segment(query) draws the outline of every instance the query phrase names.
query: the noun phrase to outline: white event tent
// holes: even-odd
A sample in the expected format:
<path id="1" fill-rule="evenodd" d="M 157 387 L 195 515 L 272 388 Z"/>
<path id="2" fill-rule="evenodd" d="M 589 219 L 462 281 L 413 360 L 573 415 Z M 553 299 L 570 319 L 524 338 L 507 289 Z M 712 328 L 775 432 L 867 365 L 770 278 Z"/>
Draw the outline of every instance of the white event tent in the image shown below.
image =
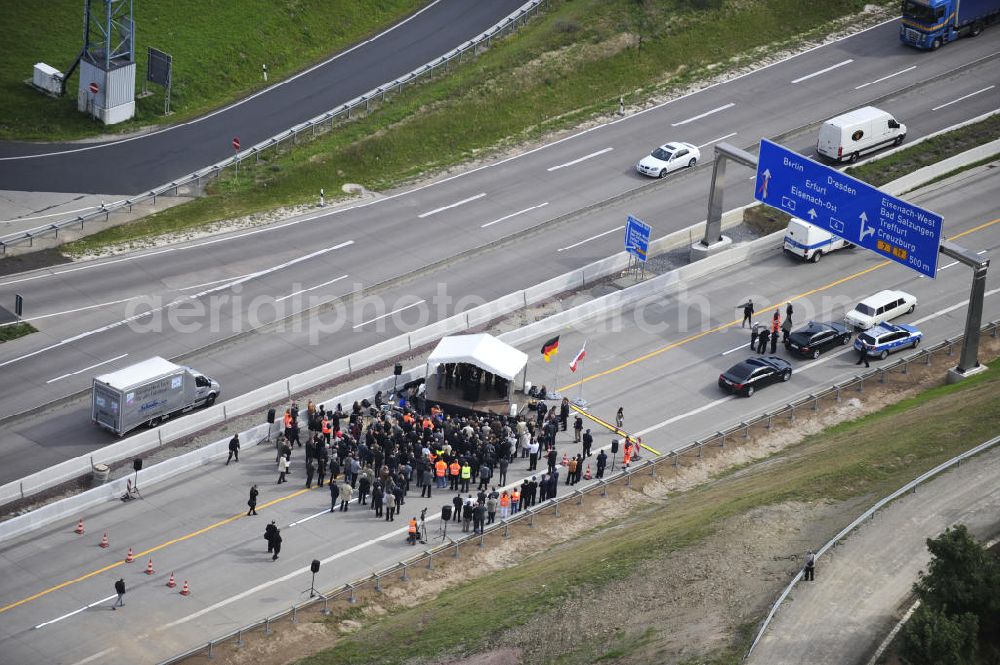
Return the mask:
<path id="1" fill-rule="evenodd" d="M 528 355 L 488 334 L 483 333 L 470 335 L 450 336 L 442 338 L 427 360 L 427 372 L 441 364 L 454 363 L 466 363 L 474 365 L 488 372 L 513 382 L 514 377 L 527 366 Z"/>

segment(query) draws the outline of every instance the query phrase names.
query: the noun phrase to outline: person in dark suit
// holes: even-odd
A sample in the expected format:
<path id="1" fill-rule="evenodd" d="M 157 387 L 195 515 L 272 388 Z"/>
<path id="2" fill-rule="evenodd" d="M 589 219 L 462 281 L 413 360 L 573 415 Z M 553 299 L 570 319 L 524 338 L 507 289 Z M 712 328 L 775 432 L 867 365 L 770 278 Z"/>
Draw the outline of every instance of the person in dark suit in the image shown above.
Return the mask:
<path id="1" fill-rule="evenodd" d="M 256 485 L 253 485 L 250 490 L 248 503 L 249 509 L 246 516 L 257 515 L 255 508 L 257 504 L 257 499 L 259 492 Z"/>
<path id="2" fill-rule="evenodd" d="M 862 345 L 859 351 L 859 357 L 855 365 L 861 365 L 863 361 L 865 367 L 869 369 L 870 365 L 868 355 L 866 349 Z"/>
<path id="3" fill-rule="evenodd" d="M 112 609 L 115 610 L 119 607 L 124 607 L 123 598 L 126 592 L 125 584 L 123 578 L 119 578 L 114 585 L 115 590 L 117 594 L 117 599 L 116 603 L 112 607 Z"/>
<path id="4" fill-rule="evenodd" d="M 765 352 L 770 336 L 769 332 L 766 328 L 759 333 L 758 340 L 757 353 L 761 354 L 765 353 Z"/>
<path id="5" fill-rule="evenodd" d="M 743 311 L 743 320 L 741 326 L 741 328 L 745 327 L 748 322 L 750 322 L 752 317 L 754 313 L 754 307 L 752 299 L 748 299 L 748 301 L 742 305 Z"/>

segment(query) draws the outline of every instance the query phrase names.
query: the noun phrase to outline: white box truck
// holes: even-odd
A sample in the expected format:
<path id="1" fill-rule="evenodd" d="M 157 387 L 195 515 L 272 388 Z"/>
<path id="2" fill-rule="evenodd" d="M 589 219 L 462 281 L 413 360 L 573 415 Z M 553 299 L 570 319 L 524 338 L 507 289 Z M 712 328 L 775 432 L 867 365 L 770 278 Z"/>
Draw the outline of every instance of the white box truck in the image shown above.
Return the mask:
<path id="1" fill-rule="evenodd" d="M 892 145 L 899 145 L 905 140 L 906 126 L 896 121 L 892 115 L 874 107 L 868 106 L 849 112 L 826 121 L 820 128 L 816 151 L 822 156 L 837 162 L 847 161 L 856 162 L 863 154 Z"/>
<path id="2" fill-rule="evenodd" d="M 823 255 L 839 249 L 852 247 L 851 243 L 817 226 L 794 217 L 789 220 L 783 242 L 783 250 L 806 261 L 819 262 Z"/>
<path id="3" fill-rule="evenodd" d="M 121 436 L 141 425 L 154 427 L 174 415 L 191 410 L 197 406 L 213 404 L 221 391 L 220 383 L 189 367 L 177 365 L 160 357 L 154 357 L 116 371 L 93 378 L 92 401 L 92 421 Z"/>

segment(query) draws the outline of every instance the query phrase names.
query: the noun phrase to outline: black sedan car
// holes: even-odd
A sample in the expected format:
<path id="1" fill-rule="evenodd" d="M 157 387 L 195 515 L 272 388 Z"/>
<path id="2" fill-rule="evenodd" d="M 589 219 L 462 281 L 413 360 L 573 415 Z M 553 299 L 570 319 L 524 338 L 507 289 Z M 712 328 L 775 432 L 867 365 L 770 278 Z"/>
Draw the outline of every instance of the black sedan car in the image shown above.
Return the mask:
<path id="1" fill-rule="evenodd" d="M 832 347 L 846 345 L 851 341 L 852 331 L 848 326 L 837 322 L 828 322 L 822 323 L 810 321 L 807 325 L 790 333 L 788 339 L 785 344 L 789 351 L 793 352 L 806 357 L 817 358 L 824 351 Z"/>
<path id="2" fill-rule="evenodd" d="M 719 376 L 718 383 L 720 387 L 729 392 L 740 394 L 749 397 L 757 390 L 771 383 L 790 380 L 792 369 L 789 362 L 777 356 L 762 356 L 750 358 L 735 365 Z"/>

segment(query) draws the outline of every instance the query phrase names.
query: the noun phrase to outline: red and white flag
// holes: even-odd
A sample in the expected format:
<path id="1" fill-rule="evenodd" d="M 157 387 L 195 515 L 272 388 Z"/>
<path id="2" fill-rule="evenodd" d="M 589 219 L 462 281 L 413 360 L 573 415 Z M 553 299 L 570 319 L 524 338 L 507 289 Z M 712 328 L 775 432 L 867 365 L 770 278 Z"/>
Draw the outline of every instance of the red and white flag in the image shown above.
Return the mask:
<path id="1" fill-rule="evenodd" d="M 577 369 L 578 363 L 584 359 L 586 355 L 586 340 L 584 344 L 579 352 L 574 358 L 569 365 L 572 372 L 575 372 Z"/>

